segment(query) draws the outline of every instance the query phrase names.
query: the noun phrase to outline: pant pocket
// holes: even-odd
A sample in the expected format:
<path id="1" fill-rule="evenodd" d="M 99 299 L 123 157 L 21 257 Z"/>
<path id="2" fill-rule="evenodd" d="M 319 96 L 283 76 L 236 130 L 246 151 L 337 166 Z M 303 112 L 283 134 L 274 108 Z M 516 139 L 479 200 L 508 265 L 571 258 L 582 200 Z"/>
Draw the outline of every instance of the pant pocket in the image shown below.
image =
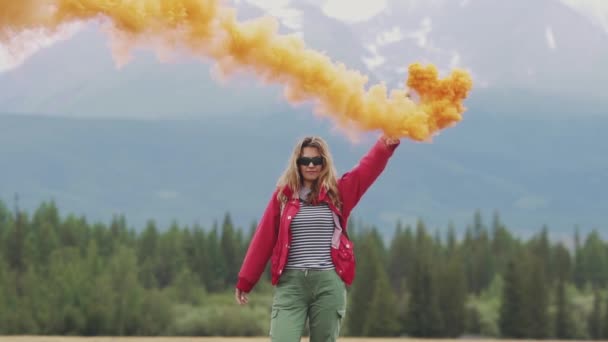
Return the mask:
<path id="1" fill-rule="evenodd" d="M 338 319 L 337 320 L 336 325 L 333 330 L 333 332 L 332 341 L 336 341 L 339 337 L 343 322 L 346 314 L 346 310 L 342 309 L 338 309 L 337 312 Z"/>
<path id="2" fill-rule="evenodd" d="M 273 336 L 273 333 L 275 333 L 277 328 L 277 319 L 279 311 L 279 309 L 277 308 L 272 308 L 271 314 L 270 327 L 269 332 L 269 336 Z"/>

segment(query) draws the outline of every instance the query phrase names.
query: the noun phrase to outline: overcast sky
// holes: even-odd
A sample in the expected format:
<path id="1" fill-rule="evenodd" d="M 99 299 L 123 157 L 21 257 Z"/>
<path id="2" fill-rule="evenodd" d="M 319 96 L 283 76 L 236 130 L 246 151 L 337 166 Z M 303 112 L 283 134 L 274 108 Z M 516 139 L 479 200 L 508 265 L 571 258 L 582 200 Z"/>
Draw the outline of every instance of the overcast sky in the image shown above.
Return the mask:
<path id="1" fill-rule="evenodd" d="M 342 21 L 348 24 L 364 23 L 379 15 L 389 8 L 389 0 L 305 0 L 312 4 L 319 7 L 326 16 Z M 0 45 L 0 72 L 17 67 L 25 60 L 41 48 L 52 46 L 56 41 L 69 38 L 78 31 L 79 25 L 72 25 L 61 32 L 49 37 L 33 32 L 29 32 L 20 36 L 17 43 L 20 47 L 18 55 L 12 54 L 7 46 Z M 284 26 L 295 31 L 301 29 L 300 12 L 292 7 L 294 1 L 286 0 L 234 0 L 233 2 L 237 8 L 245 3 L 256 6 L 279 19 Z M 552 0 L 561 2 L 588 18 L 588 20 L 608 34 L 608 0 Z M 429 14 L 447 4 L 449 0 L 398 0 L 408 8 L 424 7 Z M 556 48 L 555 36 L 549 27 L 545 33 L 548 46 Z M 398 39 L 401 32 L 394 30 L 387 33 L 386 39 L 391 39 L 391 32 L 393 39 Z M 458 0 L 461 7 L 469 6 L 473 1 L 486 1 L 484 0 Z M 367 59 L 369 64 L 379 63 L 380 59 L 376 55 L 376 58 Z M 424 36 L 418 35 L 419 39 L 424 39 Z"/>

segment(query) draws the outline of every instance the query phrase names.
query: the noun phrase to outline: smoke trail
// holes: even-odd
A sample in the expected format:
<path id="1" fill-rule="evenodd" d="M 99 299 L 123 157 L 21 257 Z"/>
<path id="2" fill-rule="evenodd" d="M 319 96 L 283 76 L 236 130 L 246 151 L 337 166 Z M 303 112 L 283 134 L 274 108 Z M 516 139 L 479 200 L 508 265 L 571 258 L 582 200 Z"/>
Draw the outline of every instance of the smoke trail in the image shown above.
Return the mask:
<path id="1" fill-rule="evenodd" d="M 215 60 L 222 74 L 227 75 L 243 71 L 252 72 L 265 81 L 284 85 L 286 98 L 293 103 L 312 101 L 315 105 L 315 112 L 332 118 L 343 127 L 354 126 L 361 130 L 381 130 L 391 137 L 407 137 L 418 141 L 430 139 L 434 133 L 460 121 L 465 110 L 463 102 L 472 86 L 472 80 L 464 70 L 455 70 L 446 79 L 439 79 L 435 66 L 410 65 L 407 82 L 402 89 L 388 91 L 383 84 L 373 85 L 366 91 L 367 77 L 316 51 L 307 48 L 300 38 L 278 34 L 278 24 L 274 18 L 266 17 L 239 23 L 234 9 L 221 5 L 218 0 L 21 0 L 0 2 L 0 41 L 9 42 L 17 33 L 31 29 L 43 29 L 51 32 L 68 23 L 96 20 L 109 22 L 112 27 L 112 37 L 115 42 L 114 54 L 124 60 L 128 58 L 129 49 L 139 42 L 160 42 L 161 47 L 187 51 L 192 54 Z M 408 97 L 409 90 L 415 91 L 420 101 L 414 102 Z"/>

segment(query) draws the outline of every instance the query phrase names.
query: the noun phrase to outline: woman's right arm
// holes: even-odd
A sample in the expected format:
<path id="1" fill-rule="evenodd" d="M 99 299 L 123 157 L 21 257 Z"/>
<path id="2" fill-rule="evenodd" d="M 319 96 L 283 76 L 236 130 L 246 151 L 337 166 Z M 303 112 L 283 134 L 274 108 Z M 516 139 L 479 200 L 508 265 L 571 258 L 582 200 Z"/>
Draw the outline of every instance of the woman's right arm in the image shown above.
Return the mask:
<path id="1" fill-rule="evenodd" d="M 280 219 L 280 211 L 279 202 L 277 198 L 278 190 L 275 190 L 268 204 L 253 236 L 249 246 L 239 273 L 236 288 L 242 292 L 247 293 L 254 287 L 263 273 L 274 248 L 277 238 Z"/>

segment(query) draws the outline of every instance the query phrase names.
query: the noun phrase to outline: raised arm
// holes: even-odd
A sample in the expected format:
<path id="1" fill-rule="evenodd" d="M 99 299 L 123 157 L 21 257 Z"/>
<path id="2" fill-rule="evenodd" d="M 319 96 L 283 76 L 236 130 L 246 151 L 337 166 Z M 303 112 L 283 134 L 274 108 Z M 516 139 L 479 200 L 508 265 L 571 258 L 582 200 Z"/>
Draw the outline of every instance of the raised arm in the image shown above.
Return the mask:
<path id="1" fill-rule="evenodd" d="M 385 168 L 394 151 L 401 142 L 397 139 L 391 139 L 384 136 L 381 136 L 368 152 L 364 155 L 356 166 L 348 172 L 343 175 L 339 181 L 339 191 L 341 192 L 343 201 L 342 212 L 343 216 L 348 217 L 353 209 L 364 194 L 375 181 Z"/>

